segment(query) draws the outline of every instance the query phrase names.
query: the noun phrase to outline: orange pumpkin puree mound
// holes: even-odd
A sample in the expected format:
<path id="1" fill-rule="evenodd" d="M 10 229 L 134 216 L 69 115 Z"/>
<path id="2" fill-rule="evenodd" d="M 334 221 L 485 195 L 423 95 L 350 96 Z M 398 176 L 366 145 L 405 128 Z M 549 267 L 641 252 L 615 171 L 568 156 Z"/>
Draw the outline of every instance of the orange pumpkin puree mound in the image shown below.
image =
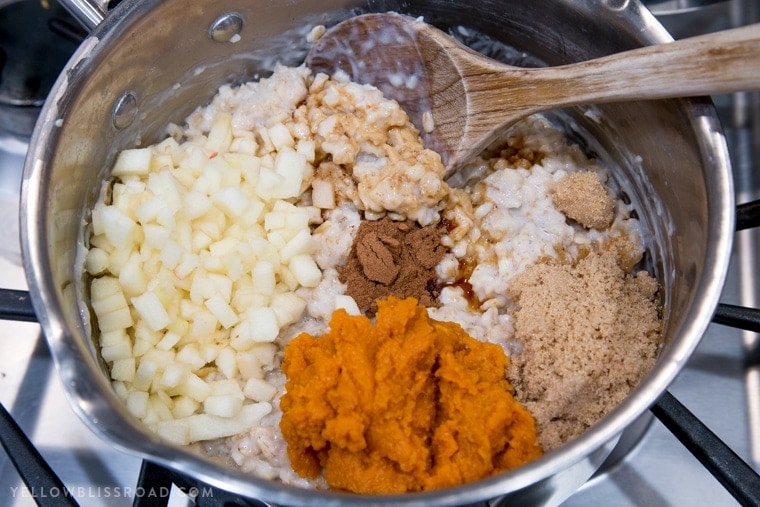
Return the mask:
<path id="1" fill-rule="evenodd" d="M 282 418 L 280 424 L 294 471 L 311 479 L 321 472 L 332 489 L 370 494 L 397 493 L 428 490 L 458 485 L 519 466 L 543 454 L 537 440 L 534 417 L 512 396 L 512 388 L 504 376 L 508 360 L 501 347 L 472 339 L 458 324 L 431 320 L 415 298 L 379 300 L 375 326 L 365 316 L 350 316 L 341 309 L 332 314 L 329 333 L 318 338 L 304 333 L 286 345 L 283 369 L 288 377 L 285 394 L 281 400 Z"/>

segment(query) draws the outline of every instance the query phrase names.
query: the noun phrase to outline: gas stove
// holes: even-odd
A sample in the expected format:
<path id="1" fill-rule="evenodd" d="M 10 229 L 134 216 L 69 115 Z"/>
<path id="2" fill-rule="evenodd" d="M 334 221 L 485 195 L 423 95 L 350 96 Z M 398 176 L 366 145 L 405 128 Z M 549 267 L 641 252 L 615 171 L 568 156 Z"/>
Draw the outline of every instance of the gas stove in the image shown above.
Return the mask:
<path id="1" fill-rule="evenodd" d="M 18 239 L 19 187 L 31 124 L 18 116 L 38 107 L 64 60 L 59 52 L 74 50 L 80 29 L 53 2 L 30 0 L 0 1 L 0 168 L 0 289 L 4 289 L 0 315 L 0 402 L 71 495 L 65 498 L 62 488 L 26 486 L 12 462 L 30 459 L 18 449 L 0 455 L 0 497 L 5 505 L 66 504 L 70 499 L 81 505 L 209 505 L 213 499 L 226 505 L 262 505 L 236 500 L 168 476 L 166 472 L 97 438 L 71 410 L 46 344 L 25 297 L 26 284 Z M 760 506 L 757 472 L 760 466 L 760 323 L 756 312 L 744 315 L 740 309 L 760 307 L 760 234 L 757 204 L 740 207 L 740 220 L 729 273 L 716 318 L 684 370 L 653 409 L 654 417 L 642 439 L 624 456 L 612 456 L 598 474 L 562 505 L 570 507 L 591 505 L 620 506 L 657 505 L 733 505 L 739 502 Z M 713 97 L 725 128 L 733 163 L 737 204 L 750 203 L 760 198 L 760 93 L 746 93 Z M 676 39 L 760 21 L 760 0 L 652 0 L 650 7 Z M 37 46 L 39 30 L 49 30 L 57 39 L 49 53 Z M 5 443 L 10 423 L 3 417 L 0 425 Z M 22 20 L 15 18 L 19 10 L 33 12 Z M 20 67 L 30 74 L 18 76 Z M 18 59 L 28 59 L 23 67 Z"/>

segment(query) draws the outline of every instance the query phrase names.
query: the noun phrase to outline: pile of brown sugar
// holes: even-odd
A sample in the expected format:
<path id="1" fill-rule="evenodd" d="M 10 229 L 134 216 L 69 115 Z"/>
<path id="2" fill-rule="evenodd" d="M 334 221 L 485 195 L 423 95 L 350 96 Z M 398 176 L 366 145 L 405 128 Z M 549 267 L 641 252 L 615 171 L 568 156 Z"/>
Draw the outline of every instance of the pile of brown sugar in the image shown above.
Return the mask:
<path id="1" fill-rule="evenodd" d="M 372 315 L 376 310 L 376 300 L 385 298 L 391 295 L 401 298 L 413 297 L 423 305 L 429 307 L 437 307 L 438 288 L 435 267 L 442 259 L 445 254 L 445 248 L 441 243 L 442 231 L 435 226 L 421 227 L 412 221 L 397 222 L 385 217 L 379 220 L 363 220 L 359 227 L 346 264 L 338 268 L 340 282 L 347 284 L 347 294 L 353 297 L 360 309 Z"/>
<path id="2" fill-rule="evenodd" d="M 332 314 L 329 333 L 317 338 L 304 333 L 286 345 L 283 368 L 288 378 L 285 395 L 281 398 L 282 418 L 280 424 L 294 471 L 304 476 L 315 477 L 322 471 L 330 488 L 358 493 L 377 494 L 429 490 L 463 484 L 520 466 L 541 456 L 533 417 L 514 397 L 504 373 L 509 360 L 500 346 L 472 339 L 458 324 L 430 319 L 425 308 L 412 298 L 401 300 L 392 297 L 378 302 L 376 325 L 364 316 L 350 316 L 341 309 Z"/>
<path id="3" fill-rule="evenodd" d="M 585 228 L 602 229 L 609 227 L 614 218 L 614 203 L 602 184 L 597 173 L 592 171 L 581 171 L 568 175 L 557 182 L 552 190 L 552 199 L 556 207 L 568 217 L 576 221 Z"/>
<path id="4" fill-rule="evenodd" d="M 619 265 L 615 251 L 608 250 L 600 253 L 593 252 L 573 265 L 552 261 L 531 266 L 514 280 L 511 289 L 518 307 L 514 314 L 515 337 L 523 343 L 523 353 L 512 356 L 508 376 L 515 389 L 515 396 L 536 416 L 540 444 L 548 452 L 583 432 L 621 402 L 653 366 L 661 336 L 661 322 L 657 298 L 658 283 L 644 271 L 630 276 Z"/>

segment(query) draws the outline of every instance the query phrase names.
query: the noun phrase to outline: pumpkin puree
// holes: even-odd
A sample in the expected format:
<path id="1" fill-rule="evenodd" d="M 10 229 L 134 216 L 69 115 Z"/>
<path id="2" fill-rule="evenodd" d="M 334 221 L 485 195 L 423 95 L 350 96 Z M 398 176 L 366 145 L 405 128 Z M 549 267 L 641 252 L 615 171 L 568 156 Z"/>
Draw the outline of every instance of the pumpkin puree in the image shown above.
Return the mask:
<path id="1" fill-rule="evenodd" d="M 517 467 L 543 454 L 537 440 L 534 417 L 512 395 L 512 388 L 504 376 L 509 360 L 499 346 L 474 340 L 457 324 L 432 320 L 414 298 L 400 299 L 391 297 L 379 302 L 375 326 L 365 316 L 351 316 L 339 309 L 332 316 L 329 333 L 318 338 L 304 333 L 286 345 L 283 368 L 289 379 L 280 405 L 283 413 L 280 424 L 294 471 L 314 479 L 321 471 L 331 488 L 359 493 L 395 493 L 428 490 L 461 484 Z"/>

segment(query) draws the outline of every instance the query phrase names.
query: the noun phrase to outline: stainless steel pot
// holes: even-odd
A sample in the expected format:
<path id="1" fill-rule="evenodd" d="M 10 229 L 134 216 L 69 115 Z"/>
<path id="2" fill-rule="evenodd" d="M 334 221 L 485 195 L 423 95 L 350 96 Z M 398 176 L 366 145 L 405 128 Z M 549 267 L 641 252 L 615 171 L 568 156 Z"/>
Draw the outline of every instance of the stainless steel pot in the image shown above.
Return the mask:
<path id="1" fill-rule="evenodd" d="M 275 63 L 300 64 L 306 52 L 305 35 L 314 24 L 330 24 L 361 11 L 394 10 L 420 16 L 443 28 L 460 25 L 477 30 L 555 65 L 669 40 L 669 36 L 648 11 L 634 0 L 487 0 L 474 4 L 460 0 L 127 0 L 98 24 L 97 8 L 82 16 L 97 26 L 66 67 L 46 103 L 34 133 L 24 172 L 21 215 L 22 245 L 32 300 L 73 407 L 96 433 L 117 446 L 236 493 L 281 505 L 317 505 L 360 504 L 455 505 L 496 498 L 526 504 L 557 504 L 589 478 L 619 442 L 639 431 L 648 411 L 688 359 L 709 322 L 725 279 L 732 239 L 734 208 L 731 172 L 723 134 L 710 101 L 702 99 L 613 104 L 567 111 L 574 121 L 599 142 L 596 148 L 618 166 L 615 176 L 637 208 L 648 234 L 646 239 L 653 268 L 663 287 L 665 342 L 657 364 L 627 400 L 585 434 L 556 451 L 520 469 L 465 486 L 423 494 L 373 497 L 301 490 L 244 475 L 161 441 L 130 416 L 111 390 L 85 307 L 78 248 L 83 242 L 82 225 L 118 150 L 158 140 L 168 122 L 181 122 L 192 109 L 210 99 L 221 83 L 243 81 L 271 69 Z M 69 0 L 70 8 L 79 11 L 78 1 Z"/>

